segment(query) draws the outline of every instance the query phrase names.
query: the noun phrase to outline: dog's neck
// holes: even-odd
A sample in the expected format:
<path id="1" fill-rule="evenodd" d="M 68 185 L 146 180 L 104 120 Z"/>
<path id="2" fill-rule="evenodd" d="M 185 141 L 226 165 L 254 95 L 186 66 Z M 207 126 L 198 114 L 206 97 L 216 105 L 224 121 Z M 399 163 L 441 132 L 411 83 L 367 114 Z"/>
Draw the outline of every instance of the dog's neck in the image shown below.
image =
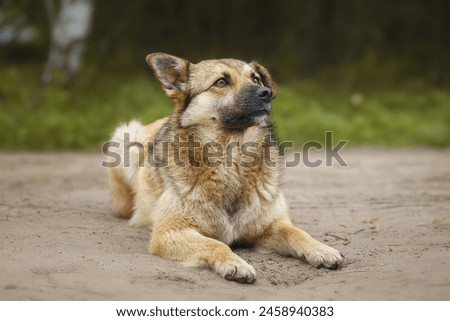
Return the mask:
<path id="1" fill-rule="evenodd" d="M 224 146 L 231 144 L 239 144 L 239 146 L 246 144 L 270 144 L 277 145 L 277 141 L 272 126 L 252 126 L 244 129 L 238 130 L 222 129 L 217 131 L 217 127 L 211 128 L 206 126 L 198 127 L 181 127 L 177 121 L 171 123 L 177 128 L 177 132 L 183 137 L 179 137 L 185 141 L 187 141 L 190 135 L 195 135 L 195 141 L 199 142 L 203 145 L 210 143 L 218 143 Z"/>

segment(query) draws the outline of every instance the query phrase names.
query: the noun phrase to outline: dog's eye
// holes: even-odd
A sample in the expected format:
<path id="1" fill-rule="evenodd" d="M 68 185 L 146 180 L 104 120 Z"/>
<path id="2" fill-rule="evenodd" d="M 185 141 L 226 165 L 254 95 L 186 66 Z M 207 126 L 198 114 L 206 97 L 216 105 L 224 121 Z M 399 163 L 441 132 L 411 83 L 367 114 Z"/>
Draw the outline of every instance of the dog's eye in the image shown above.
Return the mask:
<path id="1" fill-rule="evenodd" d="M 226 79 L 225 78 L 221 78 L 219 79 L 213 84 L 217 87 L 221 88 L 226 86 L 227 84 L 228 86 L 228 83 Z"/>
<path id="2" fill-rule="evenodd" d="M 255 84 L 261 85 L 261 81 L 259 77 L 258 76 L 254 76 L 253 75 L 252 80 Z"/>

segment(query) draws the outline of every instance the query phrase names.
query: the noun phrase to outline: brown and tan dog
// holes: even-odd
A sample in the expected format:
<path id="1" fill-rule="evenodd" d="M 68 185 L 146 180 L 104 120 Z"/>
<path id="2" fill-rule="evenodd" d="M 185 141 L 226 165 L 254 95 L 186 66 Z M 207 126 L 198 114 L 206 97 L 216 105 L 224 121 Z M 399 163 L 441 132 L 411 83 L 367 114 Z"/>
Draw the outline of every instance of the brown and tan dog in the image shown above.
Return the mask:
<path id="1" fill-rule="evenodd" d="M 207 266 L 226 279 L 244 283 L 253 283 L 256 279 L 255 269 L 231 250 L 230 246 L 242 242 L 275 251 L 280 254 L 302 258 L 315 267 L 338 268 L 344 259 L 338 251 L 318 241 L 291 223 L 285 199 L 279 187 L 280 171 L 280 158 L 276 144 L 272 143 L 272 124 L 269 116 L 276 93 L 276 86 L 267 70 L 259 64 L 230 59 L 208 60 L 193 64 L 183 59 L 163 53 L 155 53 L 147 56 L 147 61 L 167 94 L 176 103 L 171 116 L 157 121 L 147 126 L 135 121 L 117 128 L 111 140 L 116 143 L 116 153 L 125 156 L 124 138 L 127 134 L 130 141 L 140 143 L 145 149 L 130 148 L 131 165 L 110 168 L 110 179 L 113 212 L 122 217 L 131 218 L 130 224 L 152 226 L 152 234 L 149 247 L 150 253 L 192 266 Z"/>

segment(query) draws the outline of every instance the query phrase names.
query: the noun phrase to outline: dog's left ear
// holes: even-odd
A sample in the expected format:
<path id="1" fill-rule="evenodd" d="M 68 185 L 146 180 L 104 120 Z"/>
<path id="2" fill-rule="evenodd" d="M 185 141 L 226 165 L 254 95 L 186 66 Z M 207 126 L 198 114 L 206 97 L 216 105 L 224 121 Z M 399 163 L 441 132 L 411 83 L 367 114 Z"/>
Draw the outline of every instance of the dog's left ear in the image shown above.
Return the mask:
<path id="1" fill-rule="evenodd" d="M 270 88 L 272 92 L 272 100 L 275 99 L 277 92 L 277 87 L 270 74 L 266 68 L 259 64 L 255 62 L 251 62 L 250 65 L 254 70 L 261 78 L 261 80 L 264 86 Z"/>
<path id="2" fill-rule="evenodd" d="M 153 71 L 160 82 L 167 95 L 171 98 L 176 100 L 184 98 L 188 91 L 189 71 L 189 61 L 178 57 L 163 53 L 154 53 L 147 55 L 146 60 L 148 64 Z"/>

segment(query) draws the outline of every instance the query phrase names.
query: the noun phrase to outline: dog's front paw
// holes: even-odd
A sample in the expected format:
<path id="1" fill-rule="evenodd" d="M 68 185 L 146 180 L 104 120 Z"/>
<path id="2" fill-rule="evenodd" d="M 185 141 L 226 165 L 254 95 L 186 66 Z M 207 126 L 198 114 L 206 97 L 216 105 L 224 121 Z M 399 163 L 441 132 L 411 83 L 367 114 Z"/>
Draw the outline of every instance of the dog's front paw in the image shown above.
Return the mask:
<path id="1" fill-rule="evenodd" d="M 240 283 L 246 283 L 251 284 L 256 281 L 256 272 L 254 268 L 242 259 L 238 257 L 237 259 L 224 261 L 225 262 L 216 263 L 215 271 L 220 275 L 226 279 L 226 280 L 233 281 Z"/>
<path id="2" fill-rule="evenodd" d="M 323 267 L 330 269 L 337 269 L 342 265 L 343 261 L 343 256 L 339 251 L 320 242 L 315 240 L 308 245 L 303 254 L 307 262 L 313 266 L 318 268 Z"/>

